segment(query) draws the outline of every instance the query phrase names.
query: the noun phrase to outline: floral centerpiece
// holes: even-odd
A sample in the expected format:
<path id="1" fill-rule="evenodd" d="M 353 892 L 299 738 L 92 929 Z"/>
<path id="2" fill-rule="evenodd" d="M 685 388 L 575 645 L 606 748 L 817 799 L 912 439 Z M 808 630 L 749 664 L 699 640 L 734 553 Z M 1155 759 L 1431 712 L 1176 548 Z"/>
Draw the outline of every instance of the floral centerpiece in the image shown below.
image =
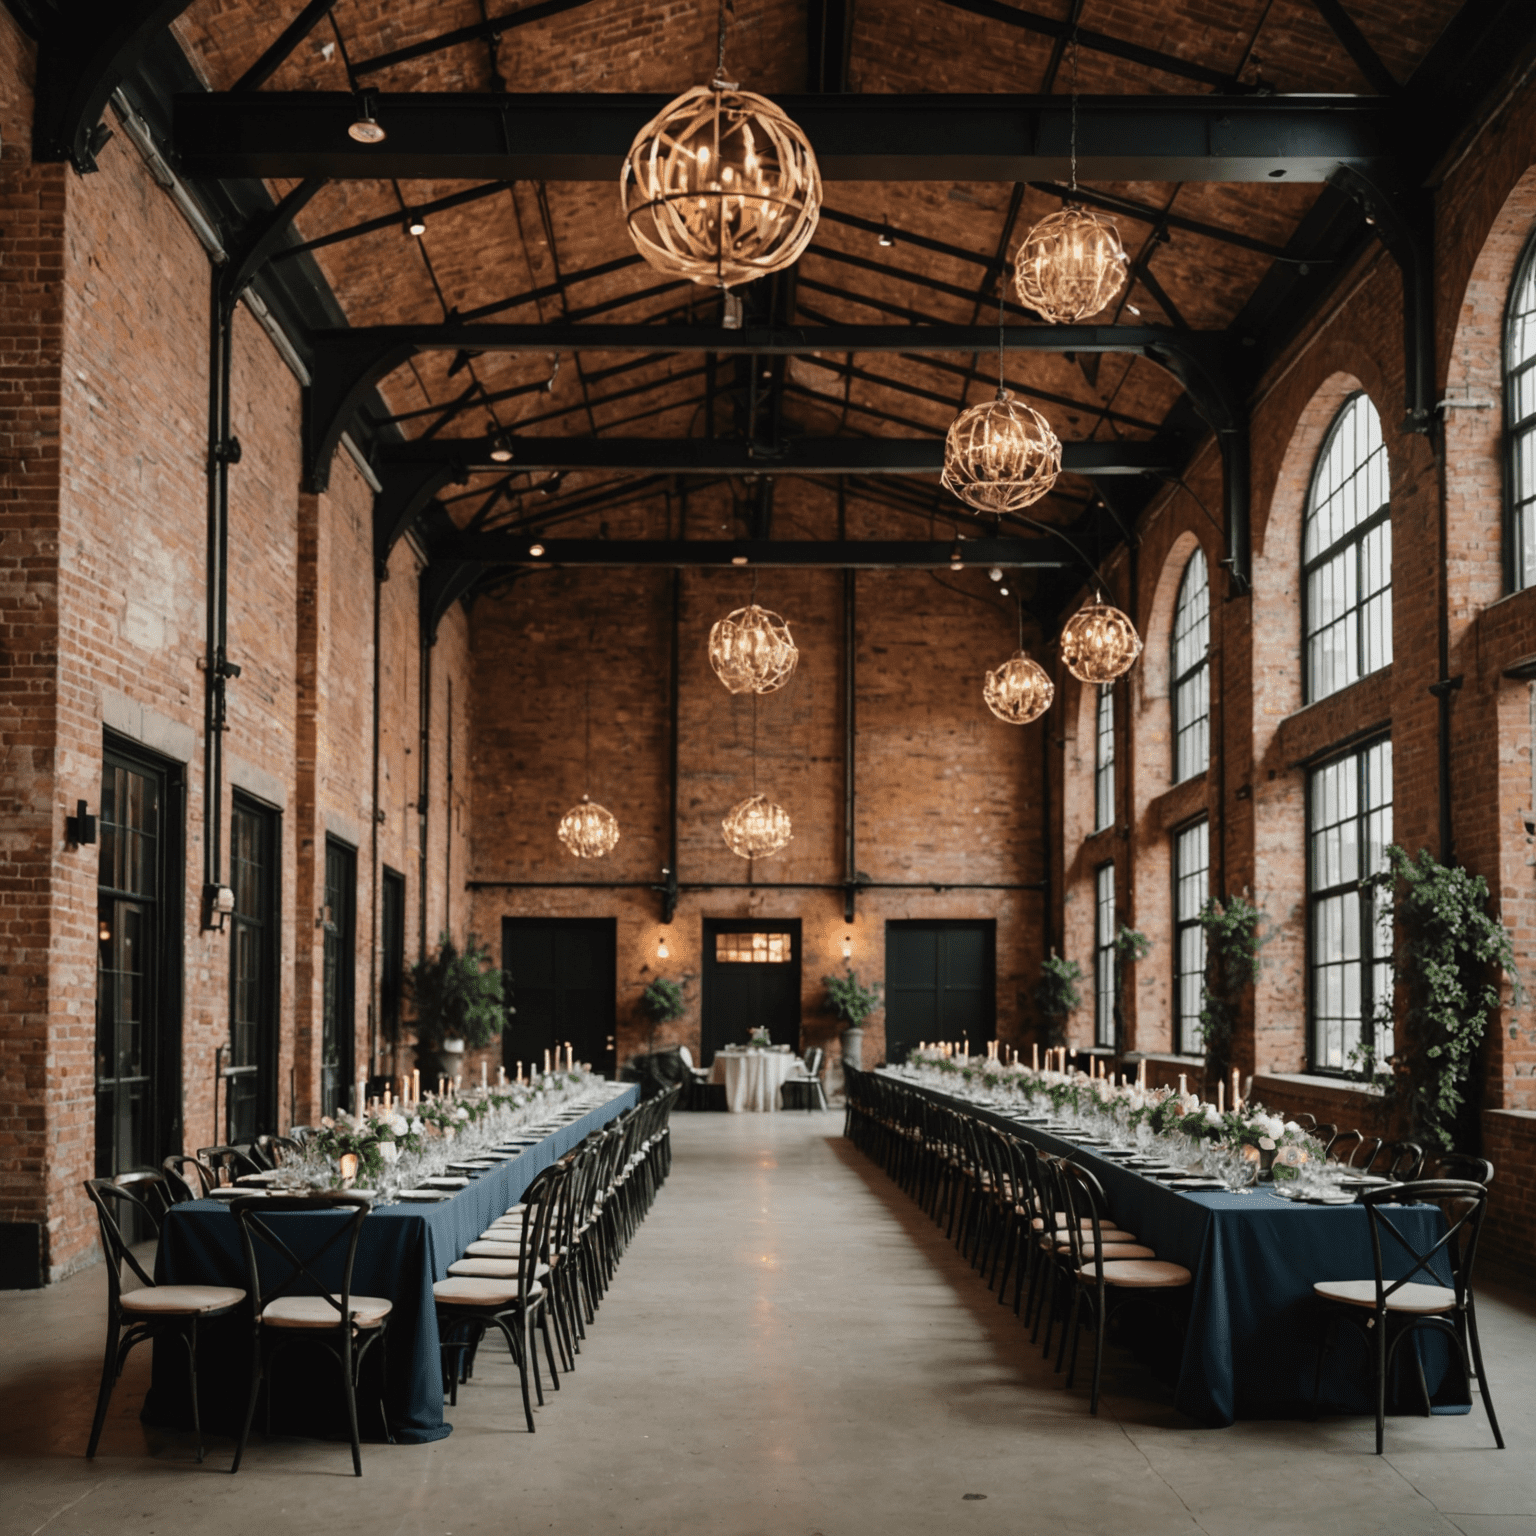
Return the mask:
<path id="1" fill-rule="evenodd" d="M 772 1041 L 769 1029 L 763 1026 L 752 1027 L 749 1033 L 748 1042 L 751 1047 L 762 1049 L 767 1049 L 771 1047 Z"/>

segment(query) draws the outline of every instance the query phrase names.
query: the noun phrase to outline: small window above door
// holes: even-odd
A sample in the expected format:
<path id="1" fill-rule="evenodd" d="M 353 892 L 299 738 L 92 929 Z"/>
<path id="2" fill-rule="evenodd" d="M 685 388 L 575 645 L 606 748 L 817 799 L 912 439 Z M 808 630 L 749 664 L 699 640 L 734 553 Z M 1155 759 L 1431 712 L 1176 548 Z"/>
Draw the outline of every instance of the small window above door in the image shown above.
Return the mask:
<path id="1" fill-rule="evenodd" d="M 718 963 L 748 963 L 787 964 L 793 961 L 792 935 L 785 932 L 717 932 L 715 936 L 715 958 Z"/>

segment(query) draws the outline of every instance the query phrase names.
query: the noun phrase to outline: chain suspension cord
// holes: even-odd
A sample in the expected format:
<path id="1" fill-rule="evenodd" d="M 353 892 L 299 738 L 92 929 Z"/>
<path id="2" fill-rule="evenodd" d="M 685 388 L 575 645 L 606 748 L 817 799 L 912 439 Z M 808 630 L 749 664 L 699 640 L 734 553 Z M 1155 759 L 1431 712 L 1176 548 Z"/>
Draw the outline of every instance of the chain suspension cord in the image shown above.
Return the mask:
<path id="1" fill-rule="evenodd" d="M 591 783 L 591 715 L 590 706 L 591 684 L 591 674 L 590 655 L 595 639 L 596 623 L 589 632 L 588 657 L 588 664 L 585 671 L 584 713 L 585 717 L 584 776 L 584 799 L 590 795 Z"/>
<path id="2" fill-rule="evenodd" d="M 1078 74 L 1078 38 L 1077 29 L 1074 24 L 1071 40 L 1070 164 L 1070 190 L 1075 193 L 1077 189 Z"/>
<path id="3" fill-rule="evenodd" d="M 717 66 L 716 77 L 720 80 L 725 79 L 725 53 L 727 0 L 719 0 L 717 11 Z"/>
<path id="4" fill-rule="evenodd" d="M 1006 283 L 1000 274 L 998 289 L 998 330 L 999 334 L 998 349 L 998 397 L 1001 401 L 1006 395 L 1004 371 L 1004 325 L 1006 302 Z"/>

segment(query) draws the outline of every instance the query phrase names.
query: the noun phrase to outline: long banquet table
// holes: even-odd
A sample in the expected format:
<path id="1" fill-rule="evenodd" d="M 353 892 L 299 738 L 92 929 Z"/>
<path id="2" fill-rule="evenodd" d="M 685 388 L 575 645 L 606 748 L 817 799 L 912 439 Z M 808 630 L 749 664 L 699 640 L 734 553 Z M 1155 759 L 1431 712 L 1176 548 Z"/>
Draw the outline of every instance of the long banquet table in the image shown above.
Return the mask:
<path id="1" fill-rule="evenodd" d="M 637 1086 L 611 1084 L 613 1096 L 441 1202 L 377 1206 L 363 1222 L 354 1266 L 353 1293 L 387 1298 L 393 1302 L 386 1338 L 384 1401 L 392 1435 L 397 1442 L 422 1443 L 446 1438 L 453 1427 L 444 1420 L 440 1353 L 432 1286 L 492 1221 L 518 1200 L 535 1176 L 638 1100 Z M 247 1286 L 236 1221 L 223 1202 L 202 1199 L 173 1206 L 164 1223 L 156 1263 L 156 1283 Z M 269 1384 L 274 1431 L 327 1438 L 346 1433 L 337 1366 L 320 1350 L 285 1351 Z M 237 1311 L 230 1319 L 199 1332 L 199 1405 L 204 1429 L 236 1434 L 244 1416 L 250 1369 L 249 1316 Z M 186 1361 L 179 1342 L 155 1347 L 152 1384 L 141 1415 L 148 1422 L 184 1427 L 191 1423 Z M 270 1217 L 270 1226 L 305 1258 L 320 1246 L 315 1230 L 335 1223 L 328 1214 L 291 1213 Z M 373 1366 L 367 1364 L 358 1401 L 359 1424 L 364 1437 L 379 1436 L 378 1416 L 368 1384 Z M 337 1244 L 314 1266 L 323 1283 L 340 1288 L 342 1258 Z"/>
<path id="2" fill-rule="evenodd" d="M 1112 1216 L 1165 1259 L 1187 1267 L 1194 1276 L 1186 1336 L 1174 1386 L 1174 1404 L 1181 1412 L 1212 1426 L 1226 1426 L 1238 1418 L 1286 1417 L 1309 1414 L 1322 1330 L 1313 1288 L 1315 1281 L 1369 1278 L 1374 1271 L 1364 1207 L 1305 1205 L 1282 1199 L 1263 1186 L 1249 1193 L 1181 1192 L 1004 1111 L 932 1089 L 892 1073 L 892 1081 L 1091 1169 L 1103 1184 Z M 1317 1411 L 1326 1414 L 1374 1414 L 1374 1368 L 1356 1329 L 1338 1328 L 1323 1373 Z M 1419 1345 L 1435 1414 L 1464 1414 L 1471 1410 L 1464 1383 L 1443 1341 L 1429 1338 Z M 1424 1252 L 1444 1230 L 1442 1213 L 1434 1206 L 1395 1207 L 1391 1220 Z M 1384 1267 L 1392 1279 L 1404 1274 L 1408 1261 L 1384 1242 Z M 1404 1382 L 1400 1407 L 1407 1412 L 1423 1411 L 1416 1381 Z M 1443 1267 L 1437 1283 L 1451 1283 Z"/>

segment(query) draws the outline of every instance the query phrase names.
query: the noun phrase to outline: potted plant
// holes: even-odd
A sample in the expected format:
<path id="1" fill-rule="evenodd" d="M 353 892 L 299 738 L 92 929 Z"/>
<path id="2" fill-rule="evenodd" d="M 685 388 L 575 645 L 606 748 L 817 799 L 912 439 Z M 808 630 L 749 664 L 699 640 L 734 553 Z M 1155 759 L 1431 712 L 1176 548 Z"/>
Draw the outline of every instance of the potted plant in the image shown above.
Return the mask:
<path id="1" fill-rule="evenodd" d="M 639 1000 L 639 1010 L 650 1026 L 647 1048 L 648 1054 L 654 1053 L 656 1028 L 685 1016 L 686 1008 L 683 984 L 666 978 L 657 978 L 646 987 Z"/>
<path id="2" fill-rule="evenodd" d="M 466 1048 L 484 1046 L 500 1036 L 509 1010 L 504 1000 L 502 971 L 493 964 L 489 951 L 474 934 L 469 934 L 461 951 L 444 931 L 435 954 L 415 963 L 407 974 L 416 1015 L 418 1063 L 424 1079 L 433 1084 L 440 1075 L 457 1080 Z"/>
<path id="3" fill-rule="evenodd" d="M 822 978 L 826 988 L 830 1010 L 844 1025 L 841 1035 L 842 1059 L 845 1067 L 858 1071 L 862 1069 L 862 1038 L 864 1020 L 880 1006 L 880 984 L 875 982 L 866 988 L 850 966 L 843 976 L 831 975 Z"/>

